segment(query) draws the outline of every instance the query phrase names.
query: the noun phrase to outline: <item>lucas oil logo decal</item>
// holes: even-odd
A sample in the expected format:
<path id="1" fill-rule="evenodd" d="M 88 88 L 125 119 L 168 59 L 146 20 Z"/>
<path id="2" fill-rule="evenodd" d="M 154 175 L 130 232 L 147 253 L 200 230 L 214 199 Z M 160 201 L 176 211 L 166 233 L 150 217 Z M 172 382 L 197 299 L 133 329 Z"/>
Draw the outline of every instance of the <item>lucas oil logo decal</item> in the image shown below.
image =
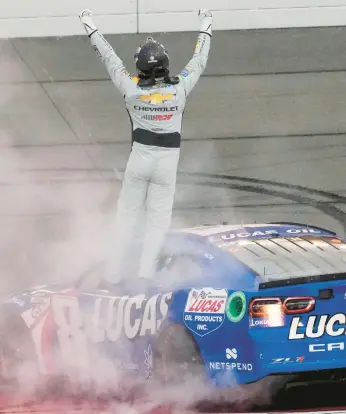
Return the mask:
<path id="1" fill-rule="evenodd" d="M 346 334 L 346 315 L 342 313 L 338 313 L 333 315 L 322 315 L 318 316 L 314 315 L 310 316 L 304 323 L 301 316 L 293 318 L 291 322 L 289 334 L 289 338 L 288 339 L 292 340 L 310 338 L 319 338 L 326 334 L 333 337 L 341 336 Z"/>
<path id="2" fill-rule="evenodd" d="M 78 297 L 62 294 L 54 295 L 51 302 L 54 321 L 62 361 L 70 366 L 86 367 L 90 361 L 90 345 L 101 343 L 114 343 L 129 340 L 140 337 L 156 335 L 161 325 L 167 317 L 172 292 L 165 294 L 157 294 L 148 298 L 143 294 L 132 297 L 97 297 L 90 314 L 83 306 L 81 309 Z M 150 363 L 149 349 L 146 355 L 146 363 Z"/>
<path id="3" fill-rule="evenodd" d="M 275 229 L 267 229 L 265 230 L 259 230 L 249 231 L 243 230 L 245 231 L 230 232 L 220 235 L 221 240 L 226 241 L 232 241 L 236 239 L 257 238 L 262 238 L 267 235 L 268 237 L 273 236 L 280 234 L 279 230 Z M 286 230 L 281 229 L 281 232 L 284 232 L 293 237 L 298 234 L 311 234 L 309 235 L 317 234 L 321 234 L 321 231 L 319 230 L 308 228 L 290 228 Z"/>
<path id="4" fill-rule="evenodd" d="M 203 288 L 204 289 L 192 289 L 189 293 L 184 312 L 184 323 L 191 331 L 202 337 L 214 331 L 220 327 L 224 321 L 226 304 L 228 293 L 226 289 Z"/>

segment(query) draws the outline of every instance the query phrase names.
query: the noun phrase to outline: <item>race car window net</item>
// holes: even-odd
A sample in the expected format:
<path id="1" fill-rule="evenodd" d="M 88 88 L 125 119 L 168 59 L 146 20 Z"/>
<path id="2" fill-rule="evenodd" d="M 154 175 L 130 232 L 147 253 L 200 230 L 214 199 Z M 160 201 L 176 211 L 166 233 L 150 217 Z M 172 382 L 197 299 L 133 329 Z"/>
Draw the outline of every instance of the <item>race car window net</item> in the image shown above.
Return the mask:
<path id="1" fill-rule="evenodd" d="M 299 314 L 308 313 L 314 310 L 316 301 L 314 297 L 306 296 L 298 297 L 277 298 L 273 297 L 263 298 L 255 298 L 250 302 L 249 307 L 249 313 L 251 317 L 255 318 L 259 318 L 268 317 L 274 312 L 278 312 L 288 314 L 290 315 L 295 314 Z"/>

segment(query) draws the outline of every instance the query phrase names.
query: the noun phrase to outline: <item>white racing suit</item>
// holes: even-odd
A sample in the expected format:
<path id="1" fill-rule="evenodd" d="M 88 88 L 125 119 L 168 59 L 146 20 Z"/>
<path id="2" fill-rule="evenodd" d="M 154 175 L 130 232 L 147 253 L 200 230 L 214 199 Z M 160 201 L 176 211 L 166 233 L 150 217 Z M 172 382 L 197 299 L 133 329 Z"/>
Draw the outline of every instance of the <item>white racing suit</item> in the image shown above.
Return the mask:
<path id="1" fill-rule="evenodd" d="M 132 129 L 132 150 L 125 171 L 122 189 L 118 201 L 115 232 L 116 240 L 112 252 L 113 265 L 110 274 L 105 278 L 112 282 L 118 282 L 119 278 L 126 275 L 126 264 L 123 260 L 133 245 L 133 241 L 138 237 L 137 224 L 145 211 L 146 216 L 146 228 L 138 277 L 151 278 L 155 271 L 155 262 L 165 235 L 170 225 L 176 185 L 176 179 L 180 150 L 182 120 L 187 97 L 194 87 L 205 68 L 209 54 L 211 37 L 208 33 L 200 33 L 193 57 L 179 76 L 180 82 L 175 85 L 161 83 L 145 88 L 137 87 L 138 79 L 130 76 L 120 59 L 99 31 L 95 31 L 90 37 L 92 45 L 102 60 L 113 82 L 125 99 L 126 107 L 131 119 Z"/>

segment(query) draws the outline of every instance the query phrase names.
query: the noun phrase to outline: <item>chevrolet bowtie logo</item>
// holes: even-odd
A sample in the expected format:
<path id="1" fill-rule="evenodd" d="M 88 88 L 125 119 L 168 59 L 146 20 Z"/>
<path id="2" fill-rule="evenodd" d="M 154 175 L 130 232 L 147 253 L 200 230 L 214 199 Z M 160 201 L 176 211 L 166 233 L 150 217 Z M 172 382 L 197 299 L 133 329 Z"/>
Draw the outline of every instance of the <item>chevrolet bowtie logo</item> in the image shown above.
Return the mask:
<path id="1" fill-rule="evenodd" d="M 156 94 L 146 95 L 142 95 L 140 96 L 140 100 L 146 102 L 154 104 L 157 104 L 162 103 L 166 101 L 171 100 L 175 97 L 175 94 L 164 94 L 154 93 Z"/>

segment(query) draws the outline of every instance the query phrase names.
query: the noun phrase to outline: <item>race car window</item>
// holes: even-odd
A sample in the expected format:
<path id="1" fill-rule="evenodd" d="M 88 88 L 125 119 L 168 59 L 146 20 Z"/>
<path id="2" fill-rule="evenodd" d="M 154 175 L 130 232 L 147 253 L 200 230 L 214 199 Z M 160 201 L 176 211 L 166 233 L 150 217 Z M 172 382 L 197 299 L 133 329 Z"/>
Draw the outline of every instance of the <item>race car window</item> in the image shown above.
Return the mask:
<path id="1" fill-rule="evenodd" d="M 160 283 L 168 284 L 172 288 L 177 286 L 181 283 L 188 281 L 190 282 L 197 279 L 202 275 L 203 267 L 201 259 L 199 255 L 193 254 L 175 254 L 171 255 L 164 255 L 160 256 L 157 269 L 157 278 Z M 171 286 L 173 282 L 175 286 Z"/>
<path id="2" fill-rule="evenodd" d="M 159 257 L 157 270 L 163 269 L 170 270 L 173 268 L 184 266 L 189 266 L 187 267 L 196 266 L 201 267 L 200 260 L 200 255 L 187 253 L 177 253 L 175 254 L 164 254 Z"/>
<path id="3" fill-rule="evenodd" d="M 158 272 L 168 269 L 172 263 L 172 262 L 174 259 L 174 255 L 162 254 L 163 255 L 159 256 L 157 263 L 156 270 Z"/>

